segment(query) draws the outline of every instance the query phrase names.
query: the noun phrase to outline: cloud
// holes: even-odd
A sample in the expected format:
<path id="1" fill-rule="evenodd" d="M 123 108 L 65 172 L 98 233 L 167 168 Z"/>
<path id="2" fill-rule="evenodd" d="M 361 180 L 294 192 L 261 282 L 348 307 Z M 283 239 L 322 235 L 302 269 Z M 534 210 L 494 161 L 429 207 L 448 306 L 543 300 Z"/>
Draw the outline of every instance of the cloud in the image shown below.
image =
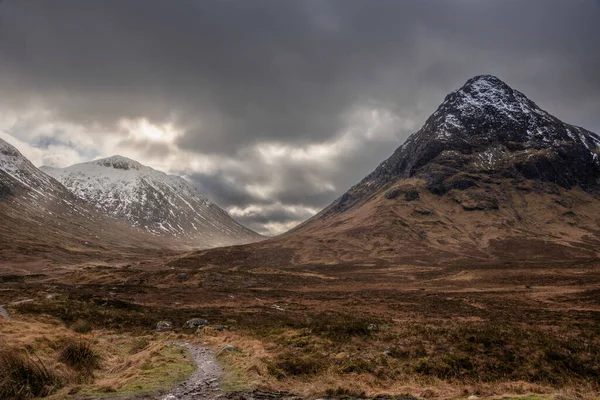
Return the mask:
<path id="1" fill-rule="evenodd" d="M 120 153 L 162 170 L 188 176 L 204 194 L 229 211 L 247 210 L 239 219 L 275 234 L 301 220 L 306 214 L 294 214 L 296 221 L 268 211 L 268 206 L 322 208 L 367 174 L 425 121 L 447 94 L 476 74 L 494 73 L 563 120 L 600 132 L 600 46 L 596 45 L 600 32 L 600 3 L 595 0 L 568 2 L 557 0 L 450 0 L 446 1 L 340 0 L 296 0 L 210 1 L 106 0 L 101 2 L 74 0 L 5 0 L 0 7 L 0 129 L 23 144 L 36 160 L 57 165 Z"/>

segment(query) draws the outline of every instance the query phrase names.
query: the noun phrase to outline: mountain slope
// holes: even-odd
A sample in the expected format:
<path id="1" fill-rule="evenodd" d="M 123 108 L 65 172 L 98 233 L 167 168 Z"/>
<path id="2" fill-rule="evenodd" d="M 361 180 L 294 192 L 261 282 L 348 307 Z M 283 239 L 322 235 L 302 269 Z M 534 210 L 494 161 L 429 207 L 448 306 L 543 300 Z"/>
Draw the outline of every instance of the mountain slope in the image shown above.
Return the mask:
<path id="1" fill-rule="evenodd" d="M 14 147 L 0 139 L 0 230 L 0 260 L 12 265 L 17 261 L 28 262 L 42 259 L 59 261 L 102 260 L 109 258 L 127 259 L 128 255 L 144 253 L 149 255 L 164 251 L 168 244 L 136 229 L 131 228 L 113 219 L 99 213 L 71 194 L 67 189 L 54 179 L 39 170 Z"/>
<path id="2" fill-rule="evenodd" d="M 541 109 L 524 95 L 493 76 L 485 75 L 470 79 L 462 88 L 450 94 L 420 129 L 370 174 L 317 215 L 286 234 L 248 249 L 239 247 L 235 252 L 248 253 L 246 264 L 261 263 L 273 259 L 279 264 L 392 263 L 427 264 L 477 262 L 590 259 L 600 257 L 600 137 L 582 128 L 566 124 Z M 225 251 L 200 253 L 199 258 L 209 262 L 229 259 Z M 186 261 L 195 262 L 193 255 Z"/>
<path id="3" fill-rule="evenodd" d="M 114 156 L 108 158 L 75 165 L 62 169 L 42 167 L 42 170 L 55 178 L 80 198 L 93 205 L 100 211 L 111 215 L 132 225 L 160 236 L 175 237 L 179 240 L 205 247 L 245 243 L 261 240 L 261 236 L 237 223 L 224 211 L 199 194 L 197 190 L 181 177 L 166 174 L 121 156 Z"/>

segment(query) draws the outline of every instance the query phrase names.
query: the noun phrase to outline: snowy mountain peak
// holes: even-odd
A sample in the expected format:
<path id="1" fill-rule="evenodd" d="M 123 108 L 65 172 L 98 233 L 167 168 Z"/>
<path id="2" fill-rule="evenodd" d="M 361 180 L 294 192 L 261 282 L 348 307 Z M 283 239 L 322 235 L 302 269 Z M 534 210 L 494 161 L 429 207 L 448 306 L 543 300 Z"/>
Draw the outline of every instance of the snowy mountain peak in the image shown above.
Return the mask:
<path id="1" fill-rule="evenodd" d="M 208 247 L 218 245 L 236 244 L 258 240 L 261 236 L 238 224 L 224 211 L 210 202 L 198 192 L 196 188 L 179 176 L 169 175 L 122 156 L 114 156 L 106 158 L 74 165 L 63 169 L 42 167 L 43 171 L 54 177 L 78 197 L 90 203 L 103 212 L 125 221 L 136 227 L 147 230 L 156 235 L 178 237 L 189 242 Z"/>
<path id="2" fill-rule="evenodd" d="M 435 112 L 427 121 L 423 129 L 434 132 L 436 138 L 442 140 L 452 140 L 455 135 L 459 136 L 460 140 L 468 140 L 472 137 L 494 140 L 499 134 L 509 135 L 511 139 L 533 138 L 537 135 L 540 140 L 545 134 L 547 141 L 554 140 L 554 130 L 545 128 L 551 125 L 562 124 L 559 120 L 540 108 L 519 91 L 513 89 L 501 80 L 491 75 L 480 75 L 469 80 L 459 89 L 449 94 Z"/>
<path id="3" fill-rule="evenodd" d="M 123 156 L 115 155 L 110 157 L 93 161 L 94 164 L 106 167 L 113 167 L 111 168 L 126 170 L 133 169 L 137 170 L 142 169 L 143 165 L 136 161 Z"/>

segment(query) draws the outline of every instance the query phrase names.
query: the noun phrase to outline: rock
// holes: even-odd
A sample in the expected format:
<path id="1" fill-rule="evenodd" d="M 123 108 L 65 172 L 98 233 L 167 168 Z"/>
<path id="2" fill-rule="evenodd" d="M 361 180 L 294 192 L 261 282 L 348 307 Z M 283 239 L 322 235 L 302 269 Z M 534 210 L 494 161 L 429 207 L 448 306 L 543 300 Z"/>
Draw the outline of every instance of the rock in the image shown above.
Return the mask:
<path id="1" fill-rule="evenodd" d="M 429 209 L 415 208 L 413 211 L 414 214 L 426 215 L 430 215 L 433 214 L 434 211 Z"/>
<path id="2" fill-rule="evenodd" d="M 232 345 L 226 345 L 222 347 L 217 354 L 217 356 L 224 352 L 239 352 L 239 349 Z"/>
<path id="3" fill-rule="evenodd" d="M 465 211 L 472 211 L 495 210 L 499 210 L 499 202 L 493 195 L 482 190 L 471 190 L 456 193 L 453 197 L 454 201 L 460 204 Z"/>
<path id="4" fill-rule="evenodd" d="M 393 200 L 400 197 L 402 195 L 404 195 L 404 199 L 407 201 L 419 200 L 419 194 L 417 190 L 411 187 L 403 187 L 395 188 L 390 190 L 385 194 L 385 198 L 389 200 Z"/>
<path id="5" fill-rule="evenodd" d="M 367 330 L 371 332 L 375 332 L 379 331 L 379 326 L 376 324 L 370 324 L 367 326 Z"/>
<path id="6" fill-rule="evenodd" d="M 477 186 L 476 182 L 470 179 L 462 177 L 457 177 L 449 182 L 449 185 L 451 189 L 460 190 L 465 190 L 475 186 Z"/>
<path id="7" fill-rule="evenodd" d="M 163 321 L 159 321 L 156 325 L 156 330 L 161 331 L 167 330 L 171 330 L 173 327 L 173 326 L 172 322 L 164 320 Z"/>
<path id="8" fill-rule="evenodd" d="M 403 192 L 401 189 L 397 188 L 393 189 L 389 190 L 391 191 L 386 192 L 385 197 L 386 199 L 391 200 L 398 198 Z"/>
<path id="9" fill-rule="evenodd" d="M 222 331 L 227 329 L 227 327 L 223 325 L 211 325 L 210 327 L 218 331 Z"/>
<path id="10" fill-rule="evenodd" d="M 188 280 L 188 274 L 186 273 L 179 273 L 177 276 L 178 280 L 180 281 L 184 281 Z"/>
<path id="11" fill-rule="evenodd" d="M 405 200 L 410 201 L 418 200 L 420 197 L 418 191 L 415 189 L 410 189 L 412 190 L 408 190 L 405 194 Z"/>
<path id="12" fill-rule="evenodd" d="M 474 395 L 470 395 L 472 396 L 469 396 L 467 400 L 478 400 L 478 397 Z"/>
<path id="13" fill-rule="evenodd" d="M 185 325 L 190 328 L 196 328 L 203 327 L 209 325 L 209 323 L 207 320 L 198 318 L 194 318 L 187 321 L 186 321 Z"/>
<path id="14" fill-rule="evenodd" d="M 566 208 L 569 208 L 569 203 L 562 199 L 556 199 L 555 202 L 560 205 Z"/>

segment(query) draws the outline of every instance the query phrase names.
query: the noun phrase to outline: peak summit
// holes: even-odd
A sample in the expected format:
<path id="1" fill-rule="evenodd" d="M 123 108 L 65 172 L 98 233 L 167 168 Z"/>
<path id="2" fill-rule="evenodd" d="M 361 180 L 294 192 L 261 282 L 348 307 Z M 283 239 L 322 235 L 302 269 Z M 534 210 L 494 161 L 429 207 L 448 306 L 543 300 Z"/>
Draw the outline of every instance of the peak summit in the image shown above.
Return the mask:
<path id="1" fill-rule="evenodd" d="M 117 155 L 93 161 L 94 164 L 106 167 L 111 167 L 116 169 L 127 170 L 132 169 L 139 170 L 143 165 L 136 161 L 123 156 Z"/>

